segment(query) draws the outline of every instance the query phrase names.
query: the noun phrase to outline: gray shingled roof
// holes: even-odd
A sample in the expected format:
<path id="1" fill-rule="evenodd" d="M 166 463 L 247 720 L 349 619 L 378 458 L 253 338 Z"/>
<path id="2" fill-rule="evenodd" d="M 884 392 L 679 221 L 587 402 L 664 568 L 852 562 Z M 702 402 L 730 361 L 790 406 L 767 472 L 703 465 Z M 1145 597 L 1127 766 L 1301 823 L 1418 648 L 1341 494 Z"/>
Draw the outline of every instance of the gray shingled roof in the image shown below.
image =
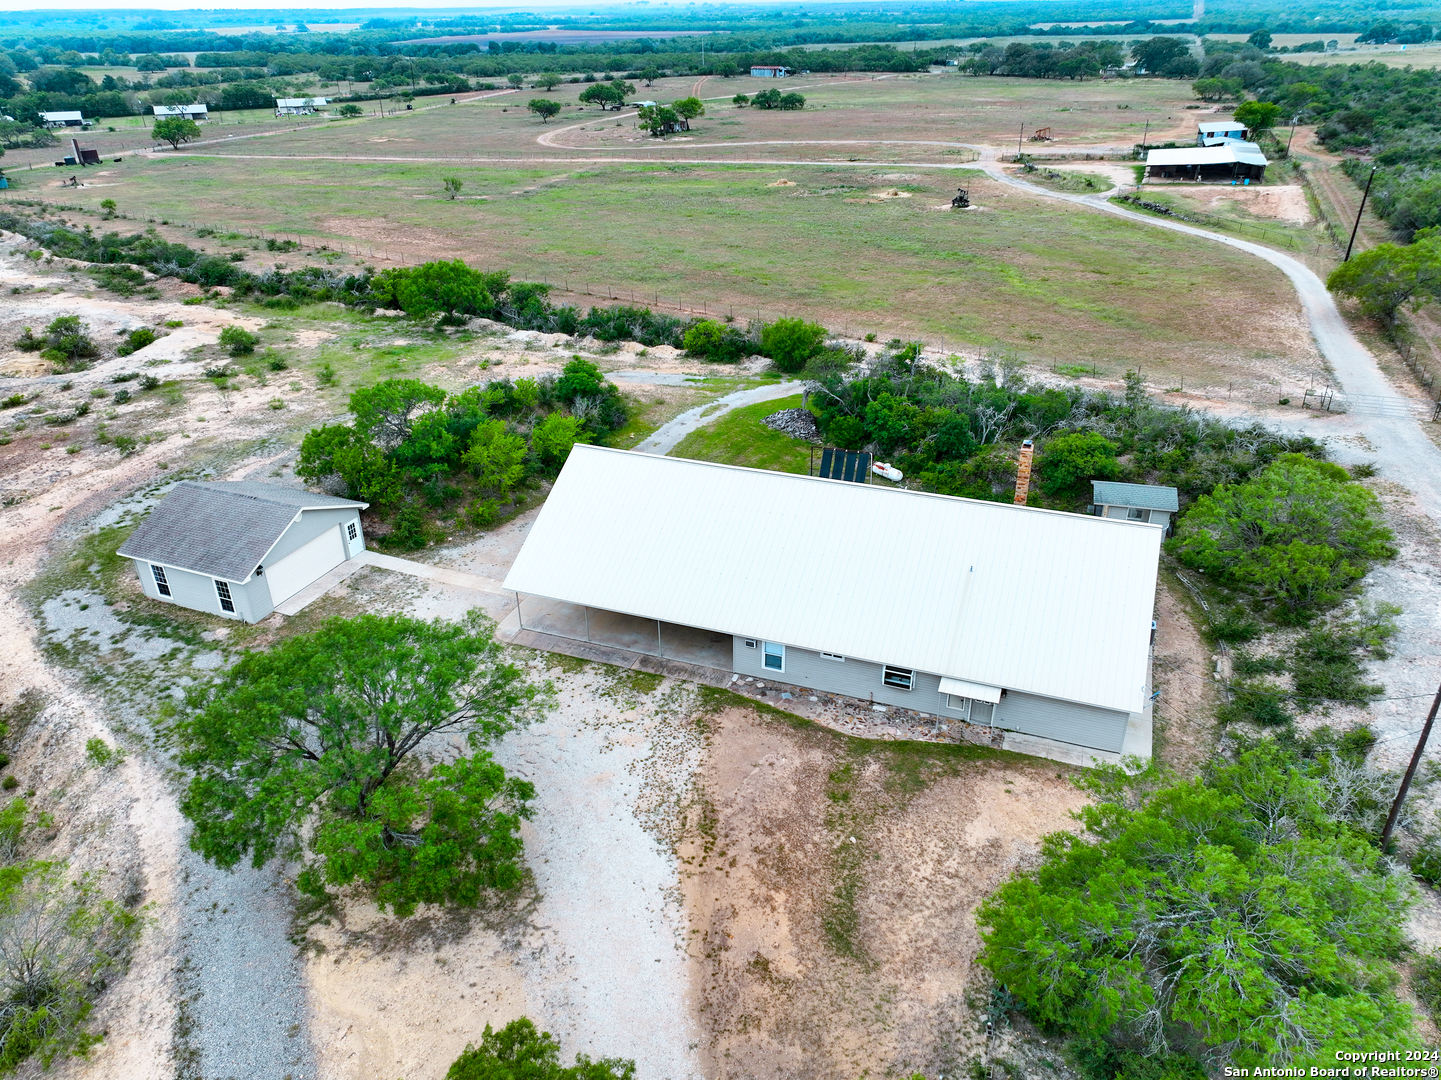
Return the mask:
<path id="1" fill-rule="evenodd" d="M 1108 505 L 1178 512 L 1178 490 L 1172 487 L 1100 481 L 1093 481 L 1093 503 L 1097 505 Z"/>
<path id="2" fill-rule="evenodd" d="M 118 552 L 122 556 L 186 570 L 234 582 L 244 582 L 303 509 L 364 508 L 369 504 L 253 481 L 217 482 L 182 481 L 156 506 Z"/>

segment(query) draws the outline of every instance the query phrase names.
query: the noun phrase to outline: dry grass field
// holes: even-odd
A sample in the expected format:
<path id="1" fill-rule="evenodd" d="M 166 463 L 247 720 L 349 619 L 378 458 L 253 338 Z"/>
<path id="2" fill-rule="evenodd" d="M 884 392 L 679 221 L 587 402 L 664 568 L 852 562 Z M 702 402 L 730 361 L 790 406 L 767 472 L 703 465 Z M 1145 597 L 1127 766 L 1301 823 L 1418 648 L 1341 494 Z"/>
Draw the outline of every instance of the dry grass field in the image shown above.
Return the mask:
<path id="1" fill-rule="evenodd" d="M 37 198 L 93 210 L 112 197 L 130 221 L 185 223 L 219 231 L 297 235 L 309 245 L 377 250 L 403 262 L 458 257 L 572 290 L 581 305 L 608 297 L 750 317 L 805 316 L 842 331 L 923 339 L 963 354 L 997 349 L 1040 363 L 1086 362 L 1112 374 L 1139 364 L 1174 382 L 1223 384 L 1265 372 L 1311 370 L 1317 360 L 1293 293 L 1281 274 L 1240 252 L 1062 205 L 995 184 L 965 166 L 975 155 L 965 144 L 1000 145 L 1021 125 L 1053 127 L 1059 149 L 1132 143 L 1148 123 L 1153 137 L 1182 136 L 1195 121 L 1184 84 L 1149 80 L 1065 83 L 944 76 L 798 78 L 786 84 L 808 95 L 805 111 L 785 113 L 734 108 L 729 96 L 758 89 L 763 80 L 663 80 L 645 92 L 659 101 L 697 92 L 709 109 L 689 136 L 662 143 L 635 131 L 633 117 L 577 106 L 574 84 L 554 91 L 567 108 L 559 121 L 543 126 L 522 106 L 540 92 L 496 93 L 383 118 L 284 125 L 237 135 L 227 128 L 182 153 L 139 154 L 85 174 L 86 186 L 62 190 L 60 171 L 20 173 L 15 198 Z M 248 267 L 278 259 L 240 235 L 204 245 L 245 253 Z M 947 204 L 957 185 L 970 188 L 977 210 L 952 214 Z M 442 180 L 454 176 L 465 184 L 457 201 L 444 198 Z M 335 256 L 333 251 L 287 254 L 286 265 Z"/>

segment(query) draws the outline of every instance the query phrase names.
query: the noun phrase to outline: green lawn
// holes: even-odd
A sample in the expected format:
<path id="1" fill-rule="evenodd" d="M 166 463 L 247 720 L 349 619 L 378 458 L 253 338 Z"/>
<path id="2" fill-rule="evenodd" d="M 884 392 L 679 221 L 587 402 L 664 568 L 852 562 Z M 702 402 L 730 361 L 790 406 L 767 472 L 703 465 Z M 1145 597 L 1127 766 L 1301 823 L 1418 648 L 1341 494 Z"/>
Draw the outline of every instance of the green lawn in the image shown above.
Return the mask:
<path id="1" fill-rule="evenodd" d="M 763 418 L 781 410 L 801 407 L 802 397 L 797 396 L 756 404 L 731 411 L 715 422 L 689 435 L 671 452 L 671 456 L 777 471 L 804 474 L 808 473 L 811 444 L 764 426 L 761 422 Z"/>

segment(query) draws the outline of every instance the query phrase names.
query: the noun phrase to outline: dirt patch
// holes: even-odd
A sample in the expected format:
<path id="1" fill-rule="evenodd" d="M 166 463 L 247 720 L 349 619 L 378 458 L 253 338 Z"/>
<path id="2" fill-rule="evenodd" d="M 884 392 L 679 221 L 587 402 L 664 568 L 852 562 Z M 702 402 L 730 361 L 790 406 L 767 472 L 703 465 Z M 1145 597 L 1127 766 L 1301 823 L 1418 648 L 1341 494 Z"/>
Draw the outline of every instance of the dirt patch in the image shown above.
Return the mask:
<path id="1" fill-rule="evenodd" d="M 954 1073 L 979 1052 L 982 1036 L 970 996 L 987 982 L 973 962 L 980 945 L 973 915 L 977 903 L 1017 869 L 1033 864 L 1043 834 L 1075 826 L 1069 814 L 1085 800 L 1051 765 L 1020 759 L 915 758 L 906 744 L 884 749 L 733 708 L 713 719 L 710 753 L 700 775 L 702 797 L 693 835 L 682 847 L 696 1006 L 704 1035 L 705 1074 L 765 1078 Z"/>
<path id="2" fill-rule="evenodd" d="M 1192 612 L 1197 602 L 1167 575 L 1162 576 L 1157 595 L 1157 632 L 1153 660 L 1153 685 L 1160 693 L 1155 712 L 1155 757 L 1182 775 L 1193 775 L 1214 751 L 1217 736 L 1214 718 L 1216 699 L 1213 656 L 1197 632 Z"/>
<path id="3" fill-rule="evenodd" d="M 1309 224 L 1314 221 L 1302 185 L 1282 185 L 1271 187 L 1225 187 L 1212 192 L 1206 202 L 1211 209 L 1220 209 L 1230 204 L 1241 209 L 1254 216 L 1295 224 Z"/>

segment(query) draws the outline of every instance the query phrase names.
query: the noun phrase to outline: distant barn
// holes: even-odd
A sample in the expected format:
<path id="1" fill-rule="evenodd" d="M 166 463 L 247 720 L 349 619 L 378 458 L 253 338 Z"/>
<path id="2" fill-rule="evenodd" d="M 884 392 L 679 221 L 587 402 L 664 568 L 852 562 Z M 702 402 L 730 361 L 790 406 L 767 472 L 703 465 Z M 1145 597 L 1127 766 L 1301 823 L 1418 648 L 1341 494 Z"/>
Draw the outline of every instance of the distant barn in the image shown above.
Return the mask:
<path id="1" fill-rule="evenodd" d="M 85 121 L 81 112 L 77 111 L 49 111 L 39 113 L 42 125 L 48 128 L 80 127 L 85 128 L 89 126 L 89 122 Z"/>
<path id="2" fill-rule="evenodd" d="M 1219 144 L 1227 140 L 1245 141 L 1247 134 L 1245 125 L 1232 119 L 1223 121 L 1202 121 L 1198 123 L 1197 146 L 1210 146 Z"/>
<path id="3" fill-rule="evenodd" d="M 311 115 L 328 104 L 328 99 L 321 97 L 312 97 L 308 98 L 284 98 L 276 100 L 275 116 L 305 115 Z"/>
<path id="4" fill-rule="evenodd" d="M 1253 143 L 1229 143 L 1224 145 L 1159 149 L 1149 150 L 1146 160 L 1146 178 L 1198 180 L 1259 180 L 1263 179 L 1268 160 Z"/>
<path id="5" fill-rule="evenodd" d="M 197 103 L 195 104 L 167 106 L 161 105 L 153 105 L 153 113 L 157 120 L 168 118 L 182 118 L 197 121 L 203 121 L 208 120 L 208 108 L 206 104 Z"/>
<path id="6" fill-rule="evenodd" d="M 780 78 L 788 76 L 791 72 L 789 68 L 782 66 L 751 66 L 750 73 L 752 77 L 767 77 Z"/>

